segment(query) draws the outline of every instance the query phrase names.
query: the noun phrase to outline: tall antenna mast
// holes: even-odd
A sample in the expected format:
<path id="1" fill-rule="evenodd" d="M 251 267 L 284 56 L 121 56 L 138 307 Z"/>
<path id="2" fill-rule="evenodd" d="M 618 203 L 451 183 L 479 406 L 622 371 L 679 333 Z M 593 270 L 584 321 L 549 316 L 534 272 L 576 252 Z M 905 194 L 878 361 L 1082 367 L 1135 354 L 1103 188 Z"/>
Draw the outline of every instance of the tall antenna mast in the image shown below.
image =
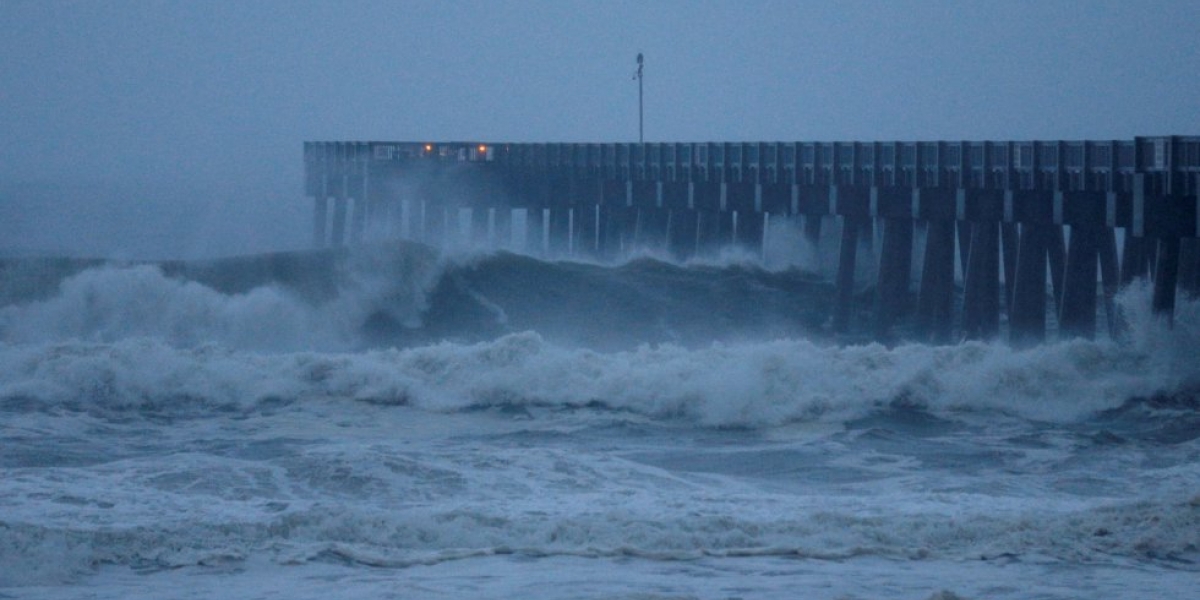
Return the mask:
<path id="1" fill-rule="evenodd" d="M 639 85 L 639 143 L 644 143 L 643 110 L 643 71 L 644 61 L 643 54 L 639 52 L 637 56 L 637 71 L 635 77 L 638 81 Z"/>

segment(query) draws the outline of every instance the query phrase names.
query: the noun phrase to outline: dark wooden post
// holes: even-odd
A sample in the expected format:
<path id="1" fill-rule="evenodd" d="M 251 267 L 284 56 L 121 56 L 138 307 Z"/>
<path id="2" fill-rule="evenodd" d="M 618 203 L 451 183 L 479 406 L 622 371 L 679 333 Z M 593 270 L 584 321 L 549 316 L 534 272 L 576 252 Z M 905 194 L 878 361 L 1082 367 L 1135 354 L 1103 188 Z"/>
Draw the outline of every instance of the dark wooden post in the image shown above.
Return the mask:
<path id="1" fill-rule="evenodd" d="M 1044 341 L 1046 332 L 1046 297 L 1047 251 L 1050 224 L 1025 223 L 1021 225 L 1016 274 L 1014 280 L 1013 300 L 1010 311 L 1010 342 L 1016 346 L 1026 346 L 1035 345 Z"/>
<path id="2" fill-rule="evenodd" d="M 347 175 L 348 195 L 353 198 L 350 216 L 350 233 L 349 238 L 351 244 L 361 244 L 366 227 L 368 216 L 368 204 L 366 193 L 365 182 L 361 173 L 353 172 Z"/>
<path id="3" fill-rule="evenodd" d="M 911 219 L 895 218 L 884 218 L 883 244 L 876 293 L 876 333 L 879 338 L 886 339 L 894 321 L 905 312 L 908 303 L 913 233 L 913 223 Z"/>
<path id="4" fill-rule="evenodd" d="M 1001 227 L 1001 239 L 1004 282 L 1004 308 L 1011 317 L 1013 307 L 1013 296 L 1015 284 L 1019 240 L 1017 224 L 1012 222 L 1002 222 Z"/>
<path id="5" fill-rule="evenodd" d="M 340 247 L 344 245 L 345 241 L 345 234 L 348 204 L 348 199 L 343 195 L 339 194 L 334 199 L 334 209 L 332 222 L 331 245 L 335 247 Z"/>
<path id="6" fill-rule="evenodd" d="M 962 280 L 965 285 L 969 262 L 970 250 L 972 243 L 972 233 L 974 229 L 970 223 L 960 219 L 956 224 L 958 255 L 958 260 L 961 270 Z"/>
<path id="7" fill-rule="evenodd" d="M 696 236 L 695 212 L 690 207 L 690 183 L 686 181 L 673 180 L 662 183 L 660 190 L 662 207 L 666 212 L 666 248 L 670 255 L 677 260 L 685 260 L 695 254 Z"/>
<path id="8" fill-rule="evenodd" d="M 855 275 L 859 261 L 858 246 L 863 243 L 862 237 L 864 231 L 870 232 L 871 214 L 871 188 L 855 186 L 834 186 L 829 186 L 829 205 L 831 212 L 842 216 L 842 232 L 833 320 L 833 327 L 836 332 L 843 333 L 848 331 L 849 323 L 853 310 Z"/>
<path id="9" fill-rule="evenodd" d="M 492 225 L 494 241 L 497 247 L 508 249 L 514 247 L 514 241 L 512 238 L 512 209 L 506 205 L 497 206 L 493 211 L 493 221 Z"/>
<path id="10" fill-rule="evenodd" d="M 919 197 L 911 187 L 872 187 L 871 192 L 873 212 L 882 222 L 883 231 L 882 250 L 877 278 L 875 309 L 875 334 L 881 339 L 886 339 L 890 329 L 896 320 L 906 312 L 908 304 L 913 234 L 914 203 Z"/>
<path id="11" fill-rule="evenodd" d="M 999 333 L 999 255 L 998 223 L 993 221 L 972 222 L 971 241 L 967 266 L 964 296 L 963 330 L 967 339 L 992 339 Z"/>
<path id="12" fill-rule="evenodd" d="M 1179 267 L 1180 239 L 1173 236 L 1159 238 L 1154 284 L 1153 305 L 1154 313 L 1166 319 L 1169 324 L 1173 322 L 1174 310 L 1176 302 L 1176 292 Z"/>
<path id="13" fill-rule="evenodd" d="M 1123 254 L 1120 277 L 1121 285 L 1124 286 L 1128 285 L 1138 278 L 1147 278 L 1149 274 L 1147 252 L 1146 253 L 1147 237 L 1135 236 L 1131 228 L 1126 228 L 1123 246 Z"/>
<path id="14" fill-rule="evenodd" d="M 1103 290 L 1104 306 L 1109 336 L 1114 339 L 1120 337 L 1122 326 L 1117 313 L 1115 298 L 1120 286 L 1118 272 L 1115 233 L 1111 227 L 1103 227 L 1100 231 L 1099 263 Z"/>
<path id="15" fill-rule="evenodd" d="M 598 214 L 599 205 L 592 201 L 576 207 L 572 214 L 572 228 L 573 250 L 576 254 L 589 257 L 597 257 L 599 253 L 599 247 L 597 234 Z"/>
<path id="16" fill-rule="evenodd" d="M 1180 262 L 1178 270 L 1178 287 L 1189 297 L 1195 297 L 1200 294 L 1200 239 L 1193 237 L 1183 237 L 1180 241 Z"/>
<path id="17" fill-rule="evenodd" d="M 313 225 L 313 246 L 317 248 L 321 248 L 325 246 L 327 238 L 327 232 L 326 234 L 328 215 L 328 199 L 322 190 L 321 195 L 316 196 L 314 200 Z"/>
<path id="18" fill-rule="evenodd" d="M 720 223 L 724 215 L 721 211 L 721 196 L 722 184 L 711 181 L 695 181 L 692 187 L 693 204 L 697 212 L 697 253 L 706 253 L 711 252 L 720 244 L 724 242 L 720 239 L 721 228 Z"/>
<path id="19" fill-rule="evenodd" d="M 952 219 L 932 220 L 928 223 L 921 284 L 918 300 L 918 330 L 930 341 L 937 343 L 944 343 L 950 340 L 953 325 L 955 223 Z"/>
<path id="20" fill-rule="evenodd" d="M 735 213 L 736 225 L 735 237 L 738 244 L 761 258 L 765 231 L 765 221 L 763 213 L 752 210 L 740 210 Z"/>
<path id="21" fill-rule="evenodd" d="M 835 332 L 844 333 L 848 330 L 849 321 L 853 311 L 853 302 L 855 269 L 857 260 L 858 238 L 861 227 L 861 219 L 856 219 L 844 216 L 843 221 L 839 257 L 839 264 L 836 279 L 836 292 L 832 326 Z"/>
<path id="22" fill-rule="evenodd" d="M 697 253 L 697 238 L 698 216 L 697 211 L 685 208 L 671 209 L 669 220 L 669 249 L 673 257 L 677 260 L 686 260 Z"/>
<path id="23" fill-rule="evenodd" d="M 1093 223 L 1076 223 L 1072 228 L 1063 287 L 1062 301 L 1059 312 L 1060 337 L 1081 337 L 1090 339 L 1095 336 L 1096 325 L 1098 253 L 1099 249 L 1099 228 Z"/>
<path id="24" fill-rule="evenodd" d="M 565 199 L 555 199 L 554 204 L 548 211 L 549 215 L 548 222 L 548 248 L 551 256 L 564 256 L 568 254 L 570 238 L 570 230 L 571 208 Z"/>
<path id="25" fill-rule="evenodd" d="M 544 209 L 540 203 L 527 208 L 526 217 L 526 236 L 525 245 L 526 251 L 531 254 L 539 256 L 544 254 L 545 250 L 545 220 Z"/>
<path id="26" fill-rule="evenodd" d="M 626 204 L 626 189 L 625 182 L 614 178 L 606 178 L 601 184 L 601 198 L 598 219 L 598 254 L 604 259 L 613 259 L 620 253 L 620 234 L 623 214 Z"/>
<path id="27" fill-rule="evenodd" d="M 1061 314 L 1063 299 L 1066 256 L 1066 244 L 1061 224 L 1051 224 L 1048 229 L 1048 255 L 1052 286 L 1055 303 L 1056 314 Z"/>

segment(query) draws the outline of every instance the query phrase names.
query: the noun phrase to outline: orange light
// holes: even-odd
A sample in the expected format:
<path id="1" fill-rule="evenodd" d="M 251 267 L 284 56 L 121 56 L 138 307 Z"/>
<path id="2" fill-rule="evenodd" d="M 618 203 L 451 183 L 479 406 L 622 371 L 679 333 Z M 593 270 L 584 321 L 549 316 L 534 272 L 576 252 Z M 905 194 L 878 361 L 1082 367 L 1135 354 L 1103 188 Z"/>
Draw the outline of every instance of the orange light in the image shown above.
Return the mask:
<path id="1" fill-rule="evenodd" d="M 478 148 L 479 153 L 481 154 L 485 154 L 488 148 L 484 145 L 480 145 Z"/>
<path id="2" fill-rule="evenodd" d="M 432 152 L 433 146 L 432 148 L 432 144 L 426 144 L 424 147 L 425 151 L 428 152 Z"/>

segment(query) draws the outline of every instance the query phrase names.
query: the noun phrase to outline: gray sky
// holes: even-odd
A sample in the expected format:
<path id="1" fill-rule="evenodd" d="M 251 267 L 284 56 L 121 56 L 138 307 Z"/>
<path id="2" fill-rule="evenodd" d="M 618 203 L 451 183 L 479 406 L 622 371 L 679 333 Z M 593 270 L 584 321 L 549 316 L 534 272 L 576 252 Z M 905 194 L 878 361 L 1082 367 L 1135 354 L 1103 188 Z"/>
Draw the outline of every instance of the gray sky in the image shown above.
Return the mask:
<path id="1" fill-rule="evenodd" d="M 637 52 L 646 53 L 646 140 L 1108 139 L 1143 135 L 1200 133 L 1200 0 L 1048 1 L 628 1 L 485 2 L 113 1 L 0 0 L 0 220 L 0 247 L 51 248 L 116 255 L 202 255 L 299 246 L 307 242 L 309 205 L 301 196 L 301 142 L 308 140 L 630 141 L 637 136 L 637 84 L 632 80 Z"/>

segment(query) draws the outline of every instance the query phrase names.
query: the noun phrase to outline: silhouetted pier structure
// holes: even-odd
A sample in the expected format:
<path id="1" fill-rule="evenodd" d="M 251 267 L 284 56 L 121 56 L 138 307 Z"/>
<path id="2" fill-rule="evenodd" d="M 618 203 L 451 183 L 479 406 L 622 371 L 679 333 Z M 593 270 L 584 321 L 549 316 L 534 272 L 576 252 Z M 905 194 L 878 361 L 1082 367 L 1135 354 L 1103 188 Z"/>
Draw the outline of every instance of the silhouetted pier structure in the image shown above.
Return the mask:
<path id="1" fill-rule="evenodd" d="M 872 327 L 885 338 L 899 317 L 915 312 L 918 336 L 931 341 L 998 336 L 1003 313 L 1014 344 L 1045 340 L 1049 307 L 1053 306 L 1060 336 L 1095 336 L 1100 303 L 1105 303 L 1110 329 L 1115 327 L 1111 302 L 1118 288 L 1140 277 L 1154 281 L 1154 310 L 1171 319 L 1178 290 L 1193 294 L 1200 290 L 1200 136 L 1171 136 L 1112 141 L 729 143 L 646 143 L 642 144 L 427 142 L 307 142 L 304 147 L 307 195 L 314 199 L 314 243 L 319 246 L 359 242 L 367 230 L 432 242 L 464 238 L 541 253 L 611 257 L 635 247 L 656 247 L 681 259 L 731 244 L 762 250 L 766 222 L 776 218 L 796 221 L 816 248 L 823 227 L 840 226 L 833 329 L 845 331 L 853 313 L 855 274 L 874 253 L 859 252 L 881 233 Z M 524 216 L 523 240 L 514 239 L 514 215 Z M 963 282 L 961 308 L 955 301 L 955 281 Z"/>

